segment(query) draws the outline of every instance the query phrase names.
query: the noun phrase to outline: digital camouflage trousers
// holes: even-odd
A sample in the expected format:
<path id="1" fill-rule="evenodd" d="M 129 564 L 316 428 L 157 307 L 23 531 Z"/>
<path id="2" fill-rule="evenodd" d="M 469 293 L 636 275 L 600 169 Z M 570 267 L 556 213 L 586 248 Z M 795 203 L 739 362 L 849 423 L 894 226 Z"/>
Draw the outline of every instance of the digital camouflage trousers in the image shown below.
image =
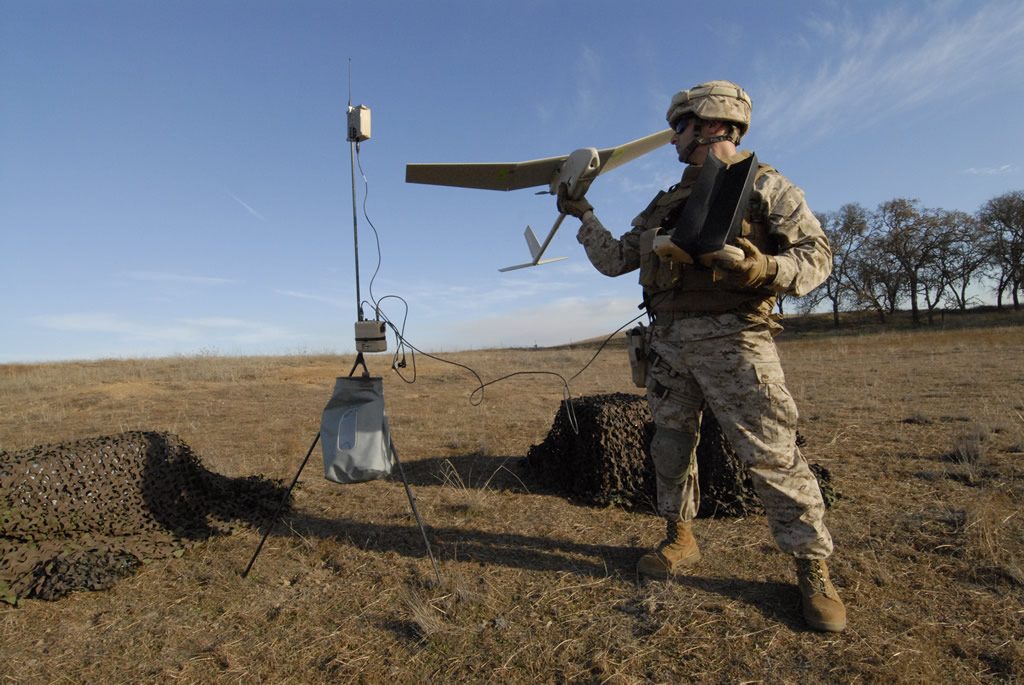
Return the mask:
<path id="1" fill-rule="evenodd" d="M 717 418 L 725 436 L 749 472 L 754 486 L 765 508 L 769 525 L 778 546 L 785 552 L 800 558 L 823 559 L 832 554 L 832 540 L 823 520 L 825 508 L 818 484 L 796 444 L 797 406 L 786 385 L 778 354 L 768 325 L 749 327 L 710 337 L 700 335 L 699 318 L 653 326 L 651 346 L 655 358 L 648 371 L 647 396 L 657 429 L 651 450 L 655 464 L 659 513 L 669 519 L 692 520 L 697 514 L 700 496 L 697 477 L 696 446 L 703 406 L 707 405 Z"/>

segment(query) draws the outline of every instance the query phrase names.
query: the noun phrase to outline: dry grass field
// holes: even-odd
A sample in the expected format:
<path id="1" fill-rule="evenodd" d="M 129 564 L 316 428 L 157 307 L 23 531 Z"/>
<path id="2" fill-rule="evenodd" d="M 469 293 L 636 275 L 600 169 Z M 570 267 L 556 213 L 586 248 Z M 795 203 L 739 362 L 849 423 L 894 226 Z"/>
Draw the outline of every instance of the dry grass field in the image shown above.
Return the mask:
<path id="1" fill-rule="evenodd" d="M 77 592 L 56 602 L 25 600 L 17 608 L 0 604 L 0 682 L 53 683 L 571 682 L 575 683 L 716 682 L 1021 682 L 1024 678 L 1024 332 L 1018 317 L 995 327 L 881 332 L 846 336 L 784 334 L 779 343 L 790 386 L 798 400 L 808 459 L 830 468 L 842 497 L 827 518 L 837 544 L 832 573 L 849 609 L 849 629 L 838 636 L 810 632 L 802 626 L 790 560 L 773 547 L 764 518 L 701 520 L 694 526 L 706 556 L 693 575 L 672 581 L 638 583 L 633 566 L 641 550 L 658 542 L 664 526 L 648 512 L 580 506 L 538 484 L 522 463 L 529 447 L 543 439 L 562 398 L 561 384 L 551 375 L 520 376 L 487 388 L 478 407 L 468 401 L 476 383 L 465 370 L 416 356 L 418 380 L 408 385 L 389 370 L 390 356 L 369 357 L 371 372 L 383 375 L 392 429 L 444 578 L 436 583 L 400 479 L 344 486 L 323 481 L 318 451 L 302 476 L 292 513 L 275 529 L 248 579 L 239 577 L 260 537 L 255 530 L 214 538 L 175 558 L 150 562 L 106 592 Z M 170 431 L 182 437 L 212 470 L 230 476 L 261 474 L 289 482 L 314 436 L 335 376 L 349 374 L 351 357 L 224 358 L 202 357 L 0 366 L 0 449 L 8 450 L 130 430 Z M 594 353 L 592 348 L 460 352 L 449 357 L 476 369 L 487 380 L 524 368 L 573 375 Z M 611 348 L 571 384 L 573 395 L 632 391 L 624 351 Z"/>

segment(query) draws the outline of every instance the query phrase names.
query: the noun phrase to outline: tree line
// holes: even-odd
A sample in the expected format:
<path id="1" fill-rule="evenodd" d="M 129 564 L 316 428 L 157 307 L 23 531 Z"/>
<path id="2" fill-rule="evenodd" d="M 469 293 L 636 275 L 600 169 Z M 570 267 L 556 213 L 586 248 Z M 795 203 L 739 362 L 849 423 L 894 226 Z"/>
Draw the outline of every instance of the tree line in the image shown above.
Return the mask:
<path id="1" fill-rule="evenodd" d="M 836 211 L 817 214 L 833 250 L 833 270 L 826 282 L 798 303 L 800 311 L 809 312 L 826 302 L 831 306 L 834 326 L 839 326 L 841 311 L 873 310 L 883 324 L 888 316 L 909 304 L 913 323 L 922 324 L 922 311 L 929 324 L 936 310 L 945 307 L 962 310 L 978 303 L 973 295 L 983 284 L 995 291 L 997 306 L 1001 309 L 1007 296 L 1018 310 L 1024 286 L 1024 191 L 1013 191 L 988 200 L 975 214 L 920 206 L 916 199 L 897 198 L 882 203 L 873 211 L 855 203 L 845 205 Z M 781 298 L 780 311 L 785 303 Z"/>

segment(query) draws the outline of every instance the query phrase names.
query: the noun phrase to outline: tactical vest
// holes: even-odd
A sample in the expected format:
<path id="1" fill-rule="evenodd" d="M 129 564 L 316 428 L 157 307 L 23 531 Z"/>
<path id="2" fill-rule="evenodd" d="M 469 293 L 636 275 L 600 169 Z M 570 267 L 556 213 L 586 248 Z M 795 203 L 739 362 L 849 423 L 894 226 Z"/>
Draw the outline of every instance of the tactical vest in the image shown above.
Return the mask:
<path id="1" fill-rule="evenodd" d="M 654 237 L 663 226 L 669 230 L 681 211 L 695 182 L 699 167 L 687 167 L 680 183 L 665 191 L 660 191 L 644 211 L 633 221 L 633 225 L 647 229 L 640 235 L 640 266 L 639 281 L 643 288 L 644 301 L 650 314 L 656 319 L 667 321 L 696 315 L 732 312 L 770 314 L 775 305 L 775 294 L 767 288 L 754 289 L 731 286 L 726 279 L 715 279 L 713 271 L 699 264 L 686 265 L 660 259 L 653 250 Z M 757 195 L 753 193 L 742 224 L 741 234 L 766 254 L 776 254 L 778 250 L 775 240 L 768 235 L 767 221 Z M 773 170 L 771 166 L 758 164 L 754 182 L 765 173 Z"/>

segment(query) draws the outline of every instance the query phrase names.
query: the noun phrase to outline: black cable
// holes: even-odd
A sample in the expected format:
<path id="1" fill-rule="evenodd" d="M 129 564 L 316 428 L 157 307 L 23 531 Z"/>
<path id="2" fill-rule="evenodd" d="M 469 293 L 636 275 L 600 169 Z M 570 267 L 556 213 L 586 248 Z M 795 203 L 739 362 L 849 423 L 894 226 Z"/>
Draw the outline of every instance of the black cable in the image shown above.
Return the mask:
<path id="1" fill-rule="evenodd" d="M 360 174 L 364 181 L 364 195 L 362 205 L 364 217 L 374 233 L 377 250 L 377 264 L 369 283 L 368 289 L 371 301 L 377 306 L 377 301 L 373 294 L 373 284 L 380 270 L 382 262 L 382 253 L 380 245 L 379 233 L 368 214 L 367 207 L 369 188 L 368 180 L 361 165 L 361 158 L 359 152 L 359 145 L 357 142 L 356 147 L 356 161 Z"/>
<path id="2" fill-rule="evenodd" d="M 418 352 L 430 359 L 462 368 L 472 374 L 479 385 L 470 393 L 469 401 L 472 406 L 478 406 L 484 401 L 483 392 L 486 387 L 520 375 L 552 375 L 561 380 L 563 388 L 563 400 L 565 404 L 570 425 L 574 432 L 578 434 L 578 427 L 572 402 L 570 382 L 582 374 L 596 359 L 615 335 L 645 315 L 642 313 L 619 327 L 604 340 L 587 363 L 568 380 L 559 373 L 551 371 L 521 371 L 510 373 L 485 383 L 477 371 L 467 365 L 430 354 L 414 346 L 405 336 L 405 328 L 408 317 L 409 306 L 405 299 L 397 295 L 388 295 L 376 300 L 373 291 L 373 285 L 382 265 L 382 255 L 379 234 L 368 213 L 367 206 L 369 190 L 369 183 L 361 164 L 360 147 L 356 142 L 355 153 L 357 165 L 364 182 L 364 195 L 362 205 L 364 217 L 373 232 L 377 249 L 377 263 L 369 284 L 368 290 L 377 320 L 384 321 L 394 332 L 396 339 L 396 350 L 392 360 L 392 370 L 407 384 L 415 384 L 417 377 L 415 354 Z M 403 303 L 404 309 L 400 328 L 382 312 L 381 303 L 386 299 L 396 299 Z M 407 366 L 405 355 L 406 347 L 411 351 L 412 363 L 412 377 L 407 379 L 399 369 Z"/>
<path id="3" fill-rule="evenodd" d="M 641 318 L 646 315 L 646 311 L 641 313 L 618 328 L 605 339 L 591 358 L 578 372 L 569 378 L 570 382 L 583 373 L 593 362 L 603 350 L 604 348 L 614 337 L 618 333 L 628 326 L 634 323 Z"/>

